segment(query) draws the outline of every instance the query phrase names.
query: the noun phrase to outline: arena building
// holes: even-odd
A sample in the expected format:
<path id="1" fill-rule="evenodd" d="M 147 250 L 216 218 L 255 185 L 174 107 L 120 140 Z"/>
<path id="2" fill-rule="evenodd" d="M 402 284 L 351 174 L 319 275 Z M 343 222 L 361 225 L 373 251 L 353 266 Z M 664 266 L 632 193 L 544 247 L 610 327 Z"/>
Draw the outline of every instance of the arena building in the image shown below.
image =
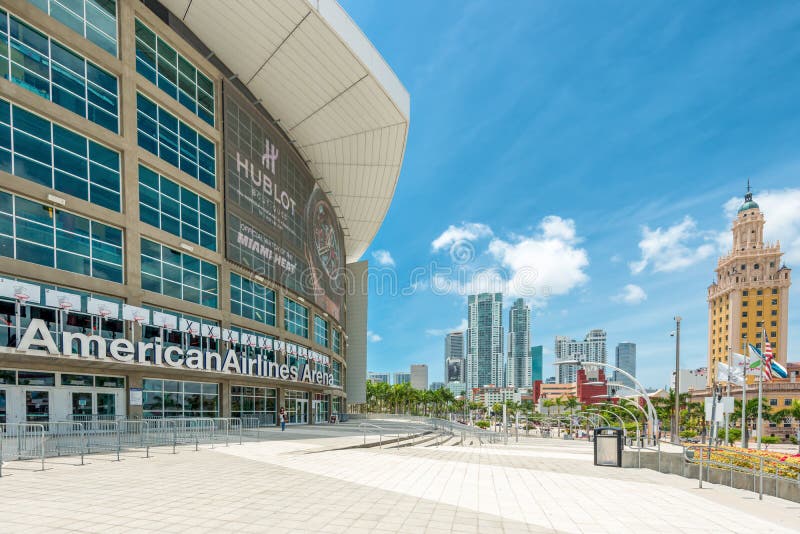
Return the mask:
<path id="1" fill-rule="evenodd" d="M 0 296 L 0 423 L 45 422 L 83 418 L 254 417 L 274 425 L 279 408 L 286 408 L 291 423 L 321 423 L 346 410 L 347 403 L 363 402 L 366 376 L 366 262 L 359 261 L 380 226 L 393 196 L 405 149 L 410 109 L 408 92 L 369 41 L 334 0 L 257 1 L 169 0 L 3 0 L 0 4 Z"/>

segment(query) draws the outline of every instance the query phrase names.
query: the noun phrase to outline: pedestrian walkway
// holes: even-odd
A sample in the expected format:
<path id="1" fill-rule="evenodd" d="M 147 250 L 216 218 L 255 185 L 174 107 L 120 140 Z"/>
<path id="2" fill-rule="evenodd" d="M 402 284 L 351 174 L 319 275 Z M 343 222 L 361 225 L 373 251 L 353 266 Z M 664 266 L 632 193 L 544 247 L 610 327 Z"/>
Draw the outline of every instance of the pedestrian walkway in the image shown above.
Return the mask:
<path id="1" fill-rule="evenodd" d="M 149 460 L 138 454 L 125 455 L 120 463 L 98 456 L 89 457 L 89 465 L 78 467 L 70 458 L 51 459 L 58 467 L 41 473 L 11 464 L 10 476 L 0 479 L 0 505 L 3 511 L 1 532 L 376 532 L 567 532 L 572 533 L 619 532 L 721 532 L 774 533 L 800 531 L 800 508 L 797 504 L 765 496 L 762 503 L 750 492 L 718 486 L 698 490 L 696 481 L 646 470 L 594 467 L 590 443 L 528 438 L 507 446 L 340 449 L 363 438 L 350 428 L 322 427 L 292 427 L 277 440 L 194 451 L 187 448 L 174 455 L 158 449 Z"/>

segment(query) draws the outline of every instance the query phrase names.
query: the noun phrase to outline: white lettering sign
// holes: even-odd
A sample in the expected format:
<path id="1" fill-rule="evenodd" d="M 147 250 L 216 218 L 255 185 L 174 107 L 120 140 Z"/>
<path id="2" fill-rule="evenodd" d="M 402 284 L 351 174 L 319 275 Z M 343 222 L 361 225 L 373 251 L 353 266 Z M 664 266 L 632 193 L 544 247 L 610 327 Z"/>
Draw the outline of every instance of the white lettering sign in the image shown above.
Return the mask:
<path id="1" fill-rule="evenodd" d="M 46 323 L 41 319 L 31 319 L 30 323 L 23 334 L 18 350 L 35 354 L 43 351 L 50 355 L 102 361 L 109 361 L 109 357 L 117 362 L 145 366 L 165 366 L 173 368 L 219 372 L 229 374 L 254 376 L 307 383 L 326 386 L 334 386 L 333 374 L 317 371 L 312 373 L 310 365 L 305 365 L 301 372 L 297 365 L 279 364 L 260 357 L 252 358 L 231 348 L 222 354 L 208 350 L 202 350 L 194 348 L 186 350 L 177 346 L 164 346 L 160 343 L 133 342 L 122 338 L 108 340 L 99 336 L 73 332 L 63 332 L 61 336 L 63 350 L 59 348 Z"/>

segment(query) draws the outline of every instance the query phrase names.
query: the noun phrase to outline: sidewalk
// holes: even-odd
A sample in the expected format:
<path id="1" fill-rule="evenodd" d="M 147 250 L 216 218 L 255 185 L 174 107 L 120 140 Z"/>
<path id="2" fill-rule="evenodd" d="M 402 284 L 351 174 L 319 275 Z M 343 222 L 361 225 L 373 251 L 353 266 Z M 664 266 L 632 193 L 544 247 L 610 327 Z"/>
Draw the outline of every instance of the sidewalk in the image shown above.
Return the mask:
<path id="1" fill-rule="evenodd" d="M 89 465 L 78 468 L 72 458 L 49 459 L 58 466 L 45 472 L 14 470 L 0 480 L 0 506 L 4 509 L 2 532 L 365 532 L 500 532 L 641 533 L 720 532 L 765 533 L 798 532 L 800 509 L 795 503 L 767 497 L 761 503 L 753 493 L 716 486 L 698 491 L 696 481 L 646 470 L 594 467 L 589 443 L 574 441 L 527 438 L 505 446 L 327 450 L 362 439 L 350 429 L 331 427 L 291 427 L 274 441 L 181 451 L 176 456 L 159 449 L 152 450 L 153 458 L 145 459 L 138 454 L 126 455 L 120 463 L 99 455 L 88 457 Z"/>

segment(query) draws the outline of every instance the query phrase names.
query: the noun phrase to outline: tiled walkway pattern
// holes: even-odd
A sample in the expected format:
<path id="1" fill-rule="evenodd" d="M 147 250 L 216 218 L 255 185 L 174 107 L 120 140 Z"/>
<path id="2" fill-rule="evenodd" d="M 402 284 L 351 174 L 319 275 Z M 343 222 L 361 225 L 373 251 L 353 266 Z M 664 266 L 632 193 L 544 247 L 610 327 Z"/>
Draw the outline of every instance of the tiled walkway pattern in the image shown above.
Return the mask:
<path id="1" fill-rule="evenodd" d="M 759 533 L 800 531 L 800 505 L 768 497 L 761 503 L 753 493 L 722 487 L 698 490 L 696 481 L 646 470 L 600 468 L 592 465 L 590 448 L 584 443 L 534 439 L 503 447 L 465 448 L 449 446 L 431 448 L 323 450 L 357 443 L 361 438 L 348 432 L 290 428 L 291 435 L 277 435 L 275 441 L 193 451 L 185 448 L 176 455 L 158 449 L 150 460 L 131 453 L 118 463 L 104 457 L 89 457 L 90 464 L 80 468 L 72 458 L 50 459 L 47 472 L 34 472 L 35 465 L 7 465 L 9 476 L 0 479 L 0 532 L 296 532 L 575 532 L 657 532 L 734 532 Z"/>

